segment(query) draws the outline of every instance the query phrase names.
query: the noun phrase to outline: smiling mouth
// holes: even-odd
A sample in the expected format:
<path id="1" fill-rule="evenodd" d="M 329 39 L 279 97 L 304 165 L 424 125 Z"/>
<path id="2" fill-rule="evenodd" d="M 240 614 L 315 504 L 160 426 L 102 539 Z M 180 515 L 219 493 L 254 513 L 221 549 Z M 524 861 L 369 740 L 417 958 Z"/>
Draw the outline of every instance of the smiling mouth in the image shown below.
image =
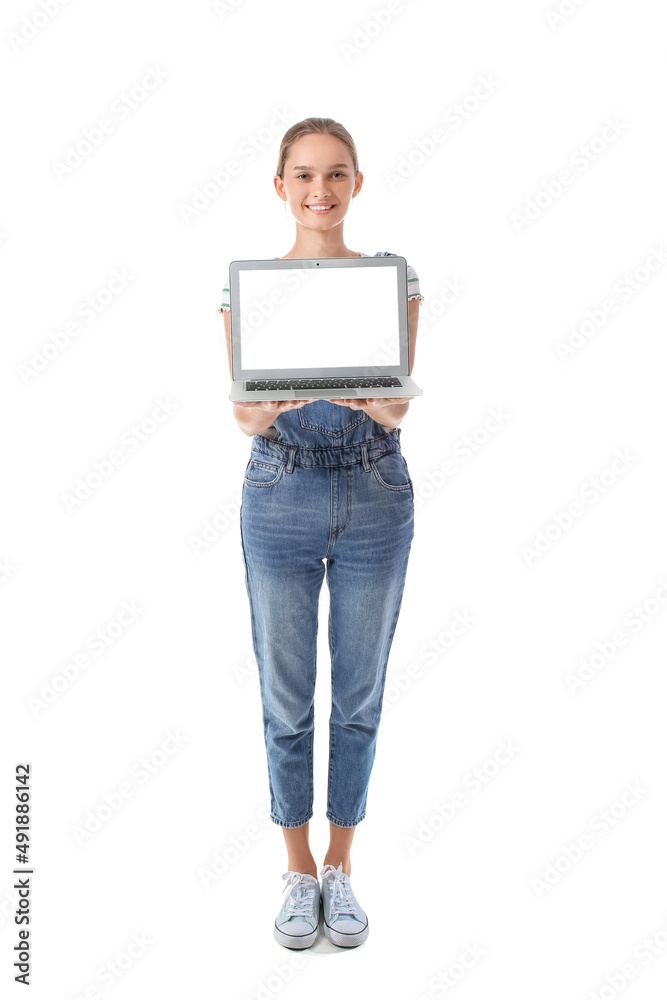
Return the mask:
<path id="1" fill-rule="evenodd" d="M 333 209 L 334 205 L 307 205 L 306 207 L 310 210 L 316 214 L 320 214 L 322 215 L 326 214 Z"/>

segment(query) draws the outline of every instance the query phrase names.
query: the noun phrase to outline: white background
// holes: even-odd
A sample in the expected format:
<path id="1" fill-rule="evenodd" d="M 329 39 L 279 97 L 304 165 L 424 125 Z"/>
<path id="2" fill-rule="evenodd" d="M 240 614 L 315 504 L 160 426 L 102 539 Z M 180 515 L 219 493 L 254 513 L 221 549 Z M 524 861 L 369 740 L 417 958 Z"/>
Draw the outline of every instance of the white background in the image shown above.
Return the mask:
<path id="1" fill-rule="evenodd" d="M 2 117 L 2 507 L 0 611 L 3 631 L 0 944 L 3 981 L 13 977 L 14 766 L 32 764 L 33 997 L 354 997 L 567 998 L 661 998 L 667 981 L 664 676 L 667 590 L 664 355 L 665 249 L 664 38 L 653 2 L 413 2 L 326 5 L 275 3 L 43 2 L 3 4 Z M 354 837 L 351 883 L 370 920 L 370 938 L 358 950 L 338 950 L 323 938 L 301 955 L 280 948 L 270 932 L 281 902 L 286 858 L 281 829 L 266 819 L 268 780 L 238 526 L 240 491 L 250 443 L 232 419 L 220 297 L 230 259 L 287 254 L 295 233 L 272 184 L 280 138 L 290 124 L 308 116 L 333 116 L 355 136 L 365 181 L 344 225 L 348 248 L 402 254 L 416 268 L 424 295 L 413 375 L 424 391 L 402 422 L 402 445 L 416 489 L 416 534 L 392 656 L 366 818 Z M 321 624 L 316 725 L 316 795 L 310 842 L 319 865 L 324 857 L 329 694 L 326 630 Z M 72 509 L 63 500 L 114 451 L 123 459 Z M 113 128 L 60 178 L 56 167 L 106 117 Z M 590 678 L 573 694 L 565 682 L 598 652 Z M 206 889 L 200 875 L 219 854 L 231 860 Z M 578 347 L 564 361 L 555 349 L 588 321 Z M 80 844 L 74 834 L 97 811 L 104 819 Z M 150 91 L 137 90 L 130 113 L 119 104 L 153 71 Z M 87 644 L 98 628 L 112 640 L 100 655 Z M 101 310 L 90 323 L 77 310 L 90 295 Z M 130 624 L 115 626 L 125 602 L 136 609 Z M 519 749 L 493 764 L 501 740 Z M 478 766 L 485 782 L 474 792 L 469 773 Z M 474 622 L 454 636 L 455 616 Z M 87 667 L 63 670 L 87 652 Z"/>

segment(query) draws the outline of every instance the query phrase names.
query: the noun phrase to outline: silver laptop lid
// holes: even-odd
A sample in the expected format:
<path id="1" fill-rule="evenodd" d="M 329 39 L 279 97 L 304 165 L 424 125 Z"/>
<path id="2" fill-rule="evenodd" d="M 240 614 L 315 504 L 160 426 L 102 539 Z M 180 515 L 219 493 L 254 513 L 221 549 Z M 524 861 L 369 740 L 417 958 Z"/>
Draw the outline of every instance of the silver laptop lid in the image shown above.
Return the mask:
<path id="1" fill-rule="evenodd" d="M 302 377 L 323 377 L 409 374 L 409 337 L 407 295 L 407 262 L 403 256 L 256 260 L 234 261 L 230 263 L 230 312 L 232 359 L 233 380 Z"/>

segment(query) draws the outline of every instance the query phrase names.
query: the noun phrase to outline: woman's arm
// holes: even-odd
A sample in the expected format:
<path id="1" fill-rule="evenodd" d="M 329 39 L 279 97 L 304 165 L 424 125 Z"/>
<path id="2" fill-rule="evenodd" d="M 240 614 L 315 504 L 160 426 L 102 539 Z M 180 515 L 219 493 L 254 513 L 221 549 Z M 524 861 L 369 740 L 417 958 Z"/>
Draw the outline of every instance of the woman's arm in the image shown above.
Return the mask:
<path id="1" fill-rule="evenodd" d="M 265 412 L 254 403 L 245 404 L 233 403 L 233 414 L 239 427 L 246 435 L 250 436 L 267 431 L 273 422 L 274 417 Z M 230 313 L 228 309 L 222 312 L 224 323 L 230 378 L 232 374 L 231 343 L 231 334 Z"/>
<path id="2" fill-rule="evenodd" d="M 398 401 L 394 398 L 374 398 L 366 399 L 330 400 L 341 405 L 346 405 L 353 409 L 362 409 L 369 417 L 389 430 L 395 429 L 401 422 L 409 409 L 409 400 L 403 401 Z M 416 344 L 419 315 L 420 298 L 414 297 L 408 300 L 409 350 L 410 362 L 409 373 L 412 374 Z"/>
<path id="3" fill-rule="evenodd" d="M 419 315 L 419 310 L 421 299 L 414 297 L 408 300 L 409 341 L 409 351 L 410 361 L 409 374 L 412 374 L 414 363 Z"/>
<path id="4" fill-rule="evenodd" d="M 246 402 L 235 402 L 233 412 L 234 417 L 239 427 L 246 435 L 265 434 L 270 428 L 278 414 L 286 410 L 301 407 L 312 400 L 284 401 Z M 230 314 L 228 310 L 223 311 L 230 377 L 232 373 L 231 358 L 231 337 Z"/>

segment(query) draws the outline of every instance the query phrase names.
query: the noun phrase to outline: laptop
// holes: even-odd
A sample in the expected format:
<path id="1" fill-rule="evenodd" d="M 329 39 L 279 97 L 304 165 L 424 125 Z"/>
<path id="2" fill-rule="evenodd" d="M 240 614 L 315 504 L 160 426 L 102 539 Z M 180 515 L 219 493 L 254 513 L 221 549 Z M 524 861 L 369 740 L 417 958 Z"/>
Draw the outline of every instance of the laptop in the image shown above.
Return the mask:
<path id="1" fill-rule="evenodd" d="M 232 374 L 231 401 L 414 397 L 423 394 L 410 375 L 407 293 L 407 262 L 403 256 L 252 260 L 230 262 L 230 311 Z"/>

